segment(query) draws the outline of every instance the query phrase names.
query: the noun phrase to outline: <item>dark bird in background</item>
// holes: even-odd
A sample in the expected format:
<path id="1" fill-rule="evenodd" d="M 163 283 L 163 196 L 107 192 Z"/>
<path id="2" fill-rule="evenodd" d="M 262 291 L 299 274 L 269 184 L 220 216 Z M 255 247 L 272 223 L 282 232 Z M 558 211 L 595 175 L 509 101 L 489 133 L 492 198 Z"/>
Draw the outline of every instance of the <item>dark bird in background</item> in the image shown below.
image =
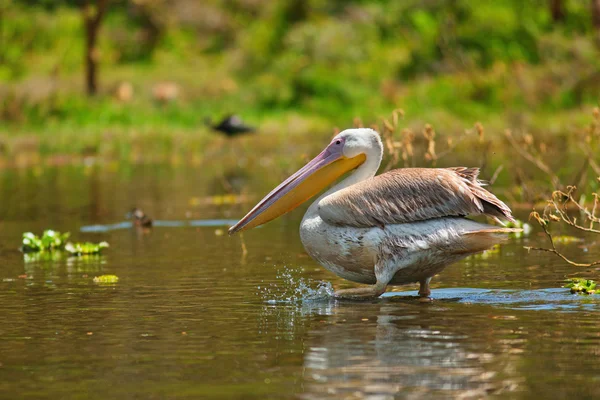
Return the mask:
<path id="1" fill-rule="evenodd" d="M 223 134 L 228 137 L 233 137 L 248 133 L 252 133 L 256 131 L 254 127 L 244 124 L 240 117 L 235 115 L 228 115 L 215 125 L 212 124 L 210 119 L 205 120 L 206 124 L 214 130 L 218 132 Z"/>
<path id="2" fill-rule="evenodd" d="M 133 208 L 127 215 L 127 218 L 132 219 L 135 226 L 140 227 L 148 228 L 152 227 L 152 219 L 145 214 L 141 209 L 137 208 Z"/>

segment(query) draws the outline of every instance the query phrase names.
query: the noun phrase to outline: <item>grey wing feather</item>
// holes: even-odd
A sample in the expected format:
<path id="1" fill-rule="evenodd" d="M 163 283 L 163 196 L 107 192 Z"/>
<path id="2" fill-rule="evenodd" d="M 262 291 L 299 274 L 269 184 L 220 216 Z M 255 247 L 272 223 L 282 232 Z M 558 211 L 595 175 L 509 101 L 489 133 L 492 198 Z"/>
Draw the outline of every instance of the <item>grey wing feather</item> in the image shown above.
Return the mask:
<path id="1" fill-rule="evenodd" d="M 412 222 L 444 217 L 484 214 L 497 218 L 513 220 L 510 209 L 494 195 L 482 187 L 482 183 L 476 179 L 480 170 L 476 168 L 405 168 L 391 171 L 343 189 L 324 198 L 319 203 L 319 214 L 324 221 L 330 224 L 360 227 L 371 227 Z"/>

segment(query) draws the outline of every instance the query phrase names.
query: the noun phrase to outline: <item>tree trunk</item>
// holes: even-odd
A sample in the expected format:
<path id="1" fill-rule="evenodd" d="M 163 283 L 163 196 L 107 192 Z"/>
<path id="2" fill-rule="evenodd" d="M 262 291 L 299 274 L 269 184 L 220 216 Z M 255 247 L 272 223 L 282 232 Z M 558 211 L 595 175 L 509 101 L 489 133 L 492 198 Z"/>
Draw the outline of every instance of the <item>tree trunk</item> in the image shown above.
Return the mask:
<path id="1" fill-rule="evenodd" d="M 86 38 L 85 61 L 85 75 L 86 87 L 88 95 L 92 96 L 97 93 L 98 85 L 97 73 L 98 69 L 99 51 L 97 47 L 97 43 L 98 35 L 102 20 L 106 10 L 109 0 L 95 0 L 95 7 L 91 5 L 91 0 L 87 0 L 83 8 L 83 15 Z"/>
<path id="2" fill-rule="evenodd" d="M 595 41 L 597 47 L 600 48 L 600 0 L 591 0 L 591 8 L 592 24 L 594 32 L 593 33 Z"/>
<path id="3" fill-rule="evenodd" d="M 595 29 L 600 33 L 600 0 L 591 0 L 592 23 Z"/>
<path id="4" fill-rule="evenodd" d="M 563 0 L 549 0 L 550 2 L 550 10 L 553 22 L 560 22 L 564 21 L 565 17 L 565 13 L 563 4 Z"/>

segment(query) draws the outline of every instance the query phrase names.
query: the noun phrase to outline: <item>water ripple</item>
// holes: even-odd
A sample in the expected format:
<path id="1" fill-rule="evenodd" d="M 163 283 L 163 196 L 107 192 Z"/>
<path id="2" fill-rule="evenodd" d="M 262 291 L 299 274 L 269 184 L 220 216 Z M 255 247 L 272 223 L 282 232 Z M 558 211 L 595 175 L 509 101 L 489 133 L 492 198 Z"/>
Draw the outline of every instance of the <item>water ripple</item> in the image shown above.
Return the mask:
<path id="1" fill-rule="evenodd" d="M 190 220 L 186 221 L 174 220 L 157 220 L 153 221 L 153 227 L 206 227 L 227 226 L 231 226 L 238 222 L 237 220 L 225 219 L 206 219 L 202 220 Z M 133 223 L 129 221 L 122 222 L 111 224 L 103 224 L 82 226 L 80 229 L 81 232 L 105 232 L 123 229 L 128 229 L 133 227 Z"/>

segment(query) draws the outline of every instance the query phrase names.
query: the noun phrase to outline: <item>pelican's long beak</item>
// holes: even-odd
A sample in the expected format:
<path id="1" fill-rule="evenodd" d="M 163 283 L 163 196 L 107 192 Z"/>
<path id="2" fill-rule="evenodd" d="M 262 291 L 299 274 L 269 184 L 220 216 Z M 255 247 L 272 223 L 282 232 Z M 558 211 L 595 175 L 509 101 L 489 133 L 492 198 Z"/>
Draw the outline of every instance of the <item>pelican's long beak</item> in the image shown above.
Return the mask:
<path id="1" fill-rule="evenodd" d="M 244 217 L 236 224 L 229 229 L 229 234 L 259 226 L 276 218 L 292 210 L 318 193 L 345 173 L 358 167 L 367 159 L 364 153 L 352 158 L 348 158 L 343 155 L 342 146 L 337 146 L 330 144 L 327 148 L 302 168 L 279 185 L 264 198 Z"/>

